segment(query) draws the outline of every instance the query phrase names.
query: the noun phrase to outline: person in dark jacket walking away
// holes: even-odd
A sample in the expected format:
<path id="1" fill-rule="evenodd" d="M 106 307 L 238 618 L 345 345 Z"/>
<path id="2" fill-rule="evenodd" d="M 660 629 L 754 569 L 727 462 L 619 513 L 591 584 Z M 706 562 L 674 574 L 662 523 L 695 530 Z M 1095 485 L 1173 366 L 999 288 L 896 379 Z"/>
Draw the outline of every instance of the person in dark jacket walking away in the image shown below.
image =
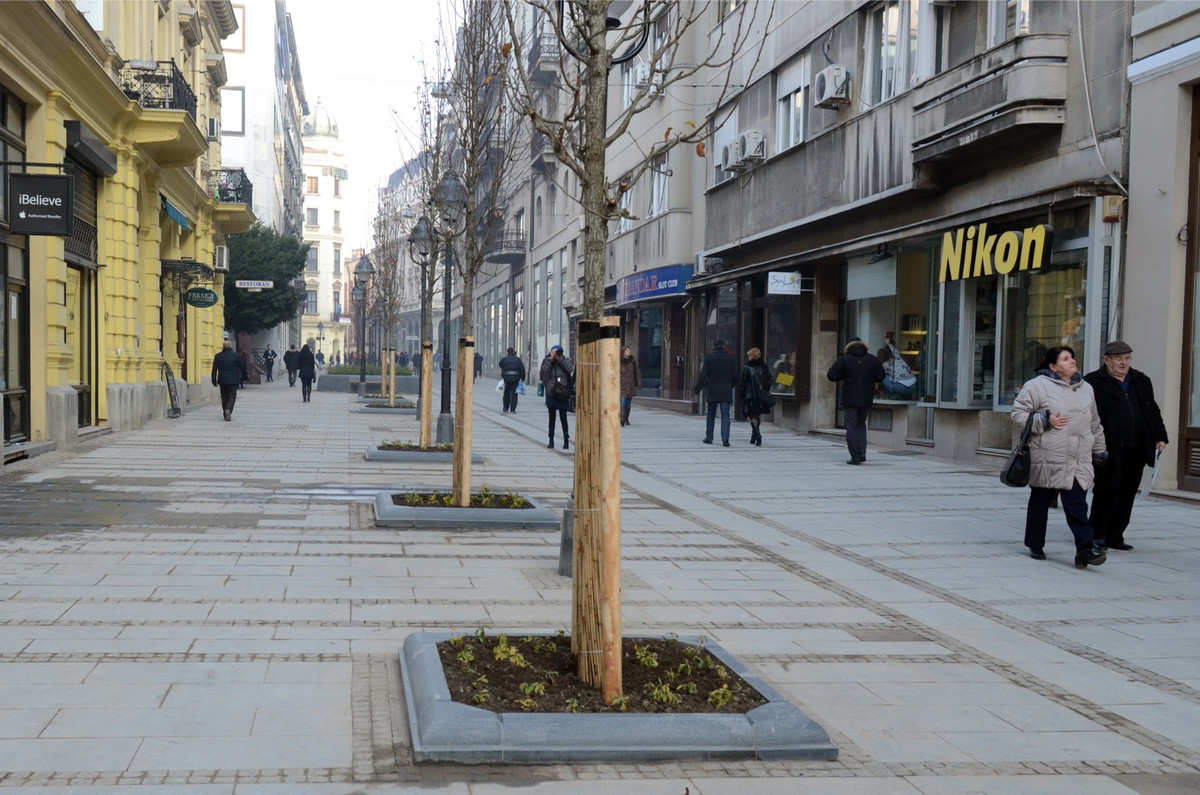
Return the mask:
<path id="1" fill-rule="evenodd" d="M 292 344 L 289 349 L 283 356 L 284 365 L 288 375 L 289 386 L 294 388 L 298 371 L 298 359 L 299 353 L 296 349 L 296 345 Z"/>
<path id="2" fill-rule="evenodd" d="M 619 364 L 620 368 L 620 417 L 621 425 L 626 426 L 630 424 L 629 418 L 633 399 L 637 394 L 641 386 L 640 369 L 630 347 L 625 345 L 621 351 Z"/>
<path id="3" fill-rule="evenodd" d="M 231 416 L 236 402 L 238 390 L 243 381 L 249 377 L 242 357 L 234 351 L 231 340 L 224 340 L 222 351 L 215 355 L 212 369 L 211 378 L 213 386 L 219 386 L 224 420 L 231 421 Z"/>
<path id="4" fill-rule="evenodd" d="M 885 374 L 883 367 L 878 358 L 870 353 L 865 343 L 857 336 L 848 341 L 843 353 L 829 369 L 827 376 L 830 381 L 842 383 L 842 402 L 846 432 L 846 442 L 850 457 L 847 464 L 858 465 L 866 460 L 867 438 L 866 425 L 869 412 L 873 402 L 877 384 L 882 382 Z"/>
<path id="5" fill-rule="evenodd" d="M 263 358 L 266 371 L 266 378 L 267 382 L 273 382 L 273 371 L 274 365 L 278 357 L 272 346 L 268 344 L 265 349 L 263 354 Z"/>
<path id="6" fill-rule="evenodd" d="M 751 444 L 762 446 L 762 438 L 760 430 L 761 415 L 769 412 L 774 404 L 770 391 L 772 381 L 769 366 L 763 361 L 761 349 L 755 347 L 747 351 L 747 361 L 743 368 L 739 388 L 743 401 L 743 412 L 752 427 Z"/>
<path id="7" fill-rule="evenodd" d="M 312 384 L 316 377 L 317 360 L 309 346 L 305 344 L 301 349 L 297 357 L 298 373 L 302 388 L 302 402 L 306 403 L 311 401 Z"/>
<path id="8" fill-rule="evenodd" d="M 514 348 L 508 347 L 505 356 L 499 361 L 498 365 L 504 386 L 502 403 L 503 407 L 503 413 L 515 413 L 518 401 L 517 387 L 519 383 L 526 379 L 526 372 L 524 364 L 521 358 L 517 356 Z"/>
<path id="9" fill-rule="evenodd" d="M 563 347 L 554 344 L 540 366 L 540 382 L 543 386 L 545 401 L 549 415 L 549 439 L 548 448 L 554 448 L 555 424 L 556 411 L 561 421 L 563 432 L 563 449 L 569 449 L 569 430 L 567 422 L 567 414 L 570 409 L 570 397 L 574 380 L 574 366 L 564 354 Z"/>
<path id="10" fill-rule="evenodd" d="M 736 359 L 726 351 L 724 340 L 716 340 L 713 345 L 713 351 L 704 359 L 694 390 L 697 395 L 704 389 L 708 406 L 704 444 L 713 444 L 715 417 L 719 406 L 721 413 L 721 438 L 724 446 L 730 446 L 730 408 L 733 396 L 733 390 L 738 378 Z"/>
<path id="11" fill-rule="evenodd" d="M 1120 340 L 1109 343 L 1104 349 L 1104 365 L 1084 377 L 1092 385 L 1097 409 L 1103 428 L 1108 458 L 1104 466 L 1096 470 L 1090 518 L 1097 546 L 1126 551 L 1134 549 L 1125 539 L 1124 534 L 1130 520 L 1133 505 L 1146 465 L 1152 465 L 1168 444 L 1167 432 L 1148 375 L 1131 368 L 1132 347 Z"/>
<path id="12" fill-rule="evenodd" d="M 481 354 L 475 351 L 473 362 L 473 382 L 476 381 L 483 371 L 483 364 L 484 360 Z"/>

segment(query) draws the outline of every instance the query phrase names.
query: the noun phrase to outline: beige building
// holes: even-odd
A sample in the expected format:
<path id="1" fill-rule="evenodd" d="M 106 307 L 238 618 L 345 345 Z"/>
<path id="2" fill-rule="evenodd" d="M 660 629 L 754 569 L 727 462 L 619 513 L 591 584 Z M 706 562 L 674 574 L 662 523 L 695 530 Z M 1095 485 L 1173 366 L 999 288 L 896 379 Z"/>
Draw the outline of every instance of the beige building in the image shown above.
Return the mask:
<path id="1" fill-rule="evenodd" d="M 344 147 L 338 136 L 337 122 L 319 100 L 303 122 L 304 162 L 304 217 L 303 240 L 311 244 L 304 276 L 306 295 L 301 332 L 301 342 L 315 344 L 314 353 L 323 352 L 327 363 L 344 357 L 358 346 L 350 336 L 350 295 L 354 286 L 351 270 L 356 263 L 344 256 L 343 212 L 345 192 L 348 177 Z"/>

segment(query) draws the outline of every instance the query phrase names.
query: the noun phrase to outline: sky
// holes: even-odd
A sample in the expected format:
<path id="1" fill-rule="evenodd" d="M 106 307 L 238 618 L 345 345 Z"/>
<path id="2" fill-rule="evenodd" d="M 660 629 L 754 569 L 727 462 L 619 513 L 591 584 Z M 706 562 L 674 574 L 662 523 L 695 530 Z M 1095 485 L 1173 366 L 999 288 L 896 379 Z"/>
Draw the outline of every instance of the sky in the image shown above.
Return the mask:
<path id="1" fill-rule="evenodd" d="M 438 0 L 285 0 L 292 19 L 307 103 L 311 112 L 319 100 L 335 119 L 347 158 L 349 184 L 343 209 L 344 249 L 372 247 L 370 225 L 377 202 L 377 191 L 394 171 L 415 154 L 416 132 L 419 128 L 417 109 L 423 60 L 432 63 L 435 57 L 434 43 L 438 35 Z"/>

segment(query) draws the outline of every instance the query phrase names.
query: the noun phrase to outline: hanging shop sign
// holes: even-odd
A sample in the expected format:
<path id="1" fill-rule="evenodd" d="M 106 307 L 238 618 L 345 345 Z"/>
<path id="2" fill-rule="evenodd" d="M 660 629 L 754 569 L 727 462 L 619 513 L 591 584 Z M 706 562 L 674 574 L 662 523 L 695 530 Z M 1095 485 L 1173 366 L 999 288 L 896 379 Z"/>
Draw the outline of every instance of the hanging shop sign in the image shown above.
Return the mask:
<path id="1" fill-rule="evenodd" d="M 1046 224 L 1028 227 L 1021 231 L 1011 230 L 1000 233 L 988 233 L 988 223 L 982 223 L 944 232 L 941 250 L 940 282 L 996 275 L 1006 275 L 1015 271 L 1038 270 L 1047 262 L 1052 241 L 1053 228 Z"/>
<path id="2" fill-rule="evenodd" d="M 24 235 L 69 237 L 72 233 L 74 188 L 72 175 L 49 175 L 25 173 L 13 173 L 9 177 L 7 216 L 11 224 L 10 231 L 14 234 Z"/>
<path id="3" fill-rule="evenodd" d="M 240 289 L 246 289 L 252 292 L 259 292 L 264 289 L 271 289 L 275 286 L 273 280 L 248 280 L 240 279 L 235 281 L 235 286 Z"/>
<path id="4" fill-rule="evenodd" d="M 767 295 L 799 295 L 811 293 L 815 293 L 815 276 L 805 276 L 797 272 L 769 272 L 767 276 Z"/>
<path id="5" fill-rule="evenodd" d="M 662 267 L 624 277 L 617 282 L 617 306 L 634 302 L 685 294 L 685 283 L 693 277 L 694 264 L 682 264 Z"/>
<path id="6" fill-rule="evenodd" d="M 188 289 L 184 295 L 184 300 L 188 305 L 199 308 L 206 308 L 214 306 L 218 301 L 218 295 L 213 289 L 199 287 Z"/>

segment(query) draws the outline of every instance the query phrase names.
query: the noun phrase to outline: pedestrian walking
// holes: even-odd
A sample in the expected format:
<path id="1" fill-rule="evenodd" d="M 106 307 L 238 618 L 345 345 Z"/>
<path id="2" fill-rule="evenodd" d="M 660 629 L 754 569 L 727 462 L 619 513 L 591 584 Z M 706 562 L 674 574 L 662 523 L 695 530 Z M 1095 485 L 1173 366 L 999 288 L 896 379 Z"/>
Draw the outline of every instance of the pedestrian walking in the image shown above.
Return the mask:
<path id="1" fill-rule="evenodd" d="M 302 388 L 302 402 L 306 403 L 311 401 L 312 384 L 316 377 L 317 361 L 309 346 L 305 344 L 301 349 L 298 355 L 298 373 Z"/>
<path id="2" fill-rule="evenodd" d="M 836 360 L 827 373 L 827 378 L 834 382 L 842 382 L 842 402 L 846 435 L 846 444 L 851 457 L 846 463 L 857 466 L 866 460 L 867 442 L 866 423 L 873 402 L 876 386 L 883 381 L 884 371 L 879 359 L 868 351 L 866 344 L 859 337 L 853 337 L 846 345 L 842 355 Z"/>
<path id="3" fill-rule="evenodd" d="M 212 368 L 211 378 L 213 386 L 219 386 L 224 420 L 230 422 L 241 383 L 249 377 L 242 357 L 234 350 L 231 340 L 225 340 L 221 351 L 215 355 Z"/>
<path id="4" fill-rule="evenodd" d="M 284 363 L 288 376 L 289 387 L 295 387 L 298 370 L 298 361 L 299 353 L 296 348 L 295 344 L 291 344 L 289 350 L 283 356 Z"/>
<path id="5" fill-rule="evenodd" d="M 751 444 L 762 446 L 762 438 L 760 428 L 761 416 L 771 410 L 776 401 L 770 393 L 771 379 L 770 369 L 762 357 L 762 351 L 756 347 L 747 350 L 747 362 L 743 367 L 739 387 L 742 398 L 743 412 L 751 426 Z"/>
<path id="6" fill-rule="evenodd" d="M 263 354 L 263 358 L 265 366 L 267 382 L 273 382 L 273 368 L 277 358 L 277 354 L 269 343 L 265 349 Z"/>
<path id="7" fill-rule="evenodd" d="M 1094 545 L 1094 530 L 1088 520 L 1087 492 L 1094 483 L 1094 466 L 1103 466 L 1107 457 L 1103 432 L 1092 387 L 1079 373 L 1072 347 L 1052 346 L 1047 349 L 1037 377 L 1027 380 L 1014 401 L 1011 413 L 1012 423 L 1023 430 L 1031 416 L 1029 497 L 1026 515 L 1025 540 L 1031 559 L 1045 560 L 1044 546 L 1049 508 L 1054 497 L 1058 496 L 1076 544 L 1075 567 L 1080 568 L 1104 564 L 1106 552 Z"/>
<path id="8" fill-rule="evenodd" d="M 1146 465 L 1152 465 L 1168 444 L 1167 431 L 1148 376 L 1131 367 L 1132 347 L 1118 339 L 1105 346 L 1102 366 L 1084 377 L 1094 390 L 1096 408 L 1102 425 L 1108 461 L 1096 471 L 1090 518 L 1097 545 L 1112 549 L 1129 551 L 1134 548 L 1124 540 L 1134 502 Z"/>
<path id="9" fill-rule="evenodd" d="M 323 351 L 318 350 L 314 357 L 317 370 L 323 370 L 326 360 Z"/>
<path id="10" fill-rule="evenodd" d="M 730 447 L 730 408 L 733 397 L 733 391 L 738 379 L 737 365 L 733 356 L 727 352 L 724 340 L 715 340 L 711 354 L 706 355 L 693 391 L 698 395 L 704 389 L 707 403 L 706 435 L 702 441 L 706 444 L 713 444 L 715 419 L 719 407 L 721 415 L 721 435 L 723 446 Z"/>
<path id="11" fill-rule="evenodd" d="M 556 411 L 561 421 L 563 436 L 562 449 L 569 449 L 569 431 L 567 414 L 571 407 L 570 400 L 573 389 L 575 368 L 573 364 L 564 354 L 563 348 L 559 345 L 554 345 L 541 364 L 539 373 L 549 417 L 548 424 L 549 441 L 548 448 L 554 448 Z"/>
<path id="12" fill-rule="evenodd" d="M 481 354 L 477 350 L 474 354 L 473 377 L 473 381 L 476 381 L 483 371 L 483 364 L 484 360 Z"/>
<path id="13" fill-rule="evenodd" d="M 630 347 L 626 346 L 621 349 L 620 362 L 620 419 L 622 427 L 630 424 L 629 420 L 633 398 L 637 395 L 641 385 L 640 369 Z"/>
<path id="14" fill-rule="evenodd" d="M 502 404 L 503 409 L 502 413 L 515 413 L 519 396 L 517 391 L 518 385 L 526 379 L 526 372 L 524 364 L 521 358 L 517 356 L 514 348 L 508 347 L 505 356 L 497 363 L 501 373 L 501 379 L 504 385 Z"/>

